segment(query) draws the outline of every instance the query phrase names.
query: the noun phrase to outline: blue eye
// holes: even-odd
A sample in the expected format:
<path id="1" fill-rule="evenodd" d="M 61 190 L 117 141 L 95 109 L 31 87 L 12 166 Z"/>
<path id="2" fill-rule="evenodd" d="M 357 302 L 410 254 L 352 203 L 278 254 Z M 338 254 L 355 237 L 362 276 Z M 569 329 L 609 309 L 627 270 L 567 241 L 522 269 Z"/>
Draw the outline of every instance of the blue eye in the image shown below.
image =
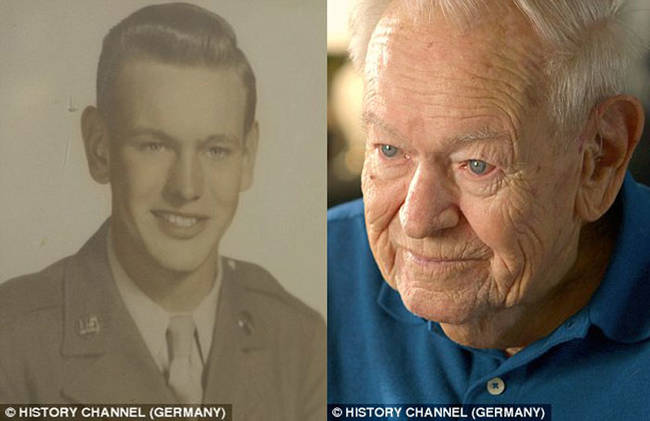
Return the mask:
<path id="1" fill-rule="evenodd" d="M 488 168 L 488 164 L 484 161 L 478 160 L 468 160 L 468 167 L 471 172 L 477 175 L 481 175 L 485 173 L 486 172 Z"/>
<path id="2" fill-rule="evenodd" d="M 384 145 L 381 145 L 381 151 L 383 155 L 389 158 L 391 158 L 397 155 L 398 150 L 399 149 L 391 145 L 386 144 L 382 144 Z"/>

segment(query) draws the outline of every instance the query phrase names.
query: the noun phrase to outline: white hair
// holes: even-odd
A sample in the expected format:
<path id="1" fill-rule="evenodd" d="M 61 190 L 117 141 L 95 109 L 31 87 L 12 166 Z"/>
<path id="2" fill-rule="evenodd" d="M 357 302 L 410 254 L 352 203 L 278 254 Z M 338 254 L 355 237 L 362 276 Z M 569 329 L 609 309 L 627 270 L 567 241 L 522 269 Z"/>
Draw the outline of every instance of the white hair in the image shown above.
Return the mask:
<path id="1" fill-rule="evenodd" d="M 625 88 L 626 73 L 632 61 L 641 50 L 635 47 L 641 43 L 627 27 L 622 18 L 624 0 L 510 0 L 530 22 L 531 27 L 539 36 L 546 50 L 545 71 L 547 79 L 545 98 L 549 111 L 562 131 L 573 131 L 599 101 L 607 97 L 623 92 Z M 393 0 L 356 0 L 350 18 L 351 40 L 349 49 L 352 60 L 358 70 L 363 70 L 369 41 L 377 24 Z M 414 17 L 431 14 L 437 10 L 453 23 L 471 27 L 487 9 L 497 7 L 506 3 L 484 0 L 404 0 L 405 10 Z"/>

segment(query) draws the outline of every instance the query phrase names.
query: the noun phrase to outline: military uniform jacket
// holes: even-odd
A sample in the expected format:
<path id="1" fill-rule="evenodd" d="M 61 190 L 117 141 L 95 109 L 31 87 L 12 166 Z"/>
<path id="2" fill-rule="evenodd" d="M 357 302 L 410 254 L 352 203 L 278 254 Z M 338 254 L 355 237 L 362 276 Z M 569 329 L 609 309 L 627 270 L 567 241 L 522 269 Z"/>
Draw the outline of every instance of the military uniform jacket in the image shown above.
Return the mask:
<path id="1" fill-rule="evenodd" d="M 161 374 L 119 295 L 108 264 L 107 241 L 108 223 L 104 225 L 79 251 L 38 273 L 19 277 L 0 285 L 0 403 L 177 403 L 176 398 Z M 213 342 L 204 372 L 204 403 L 232 404 L 234 420 L 319 420 L 325 418 L 325 339 L 324 322 L 318 314 L 286 292 L 268 272 L 253 264 L 222 258 L 223 275 Z"/>

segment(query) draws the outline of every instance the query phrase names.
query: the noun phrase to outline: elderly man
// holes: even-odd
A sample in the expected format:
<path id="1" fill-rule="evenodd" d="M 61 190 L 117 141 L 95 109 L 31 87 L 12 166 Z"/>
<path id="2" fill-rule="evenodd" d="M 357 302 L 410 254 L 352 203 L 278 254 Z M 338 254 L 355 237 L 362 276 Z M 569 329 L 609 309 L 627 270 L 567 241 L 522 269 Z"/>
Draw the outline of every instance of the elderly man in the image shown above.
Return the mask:
<path id="1" fill-rule="evenodd" d="M 0 286 L 0 403 L 231 403 L 237 419 L 307 420 L 324 417 L 324 323 L 317 313 L 287 293 L 267 271 L 255 265 L 220 256 L 219 244 L 235 213 L 240 192 L 250 187 L 258 140 L 255 75 L 230 26 L 222 17 L 196 6 L 178 3 L 144 7 L 121 21 L 105 36 L 97 73 L 97 107 L 89 106 L 83 113 L 81 125 L 90 172 L 95 182 L 111 184 L 112 216 L 77 254 L 62 260 L 38 273 L 11 280 Z"/>
<path id="2" fill-rule="evenodd" d="M 620 1 L 557 1 L 515 0 L 502 2 L 377 0 L 359 2 L 353 20 L 352 56 L 365 78 L 364 119 L 368 134 L 362 181 L 363 198 L 330 211 L 328 232 L 329 290 L 328 400 L 333 403 L 552 403 L 553 419 L 642 419 L 647 417 L 650 382 L 650 235 L 650 192 L 626 174 L 627 165 L 643 129 L 643 111 L 639 100 L 622 92 L 623 73 L 630 59 L 629 33 L 620 22 Z"/>

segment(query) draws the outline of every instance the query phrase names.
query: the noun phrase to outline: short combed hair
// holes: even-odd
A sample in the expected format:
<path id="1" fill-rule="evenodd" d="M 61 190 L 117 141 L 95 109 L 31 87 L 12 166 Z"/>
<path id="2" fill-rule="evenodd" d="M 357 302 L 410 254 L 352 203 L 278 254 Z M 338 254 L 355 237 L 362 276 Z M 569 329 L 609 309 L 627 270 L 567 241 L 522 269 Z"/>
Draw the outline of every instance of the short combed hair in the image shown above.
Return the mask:
<path id="1" fill-rule="evenodd" d="M 240 76 L 246 91 L 245 131 L 249 130 L 254 122 L 257 97 L 255 77 L 251 65 L 242 51 L 238 48 L 235 32 L 229 23 L 222 17 L 200 7 L 184 3 L 171 3 L 144 7 L 131 14 L 112 28 L 104 38 L 97 71 L 97 104 L 99 111 L 108 116 L 114 101 L 115 84 L 121 68 L 130 59 L 147 59 L 167 64 L 192 65 L 232 69 Z"/>
<path id="2" fill-rule="evenodd" d="M 487 0 L 408 0 L 407 10 L 411 13 L 429 15 L 434 11 L 438 11 L 452 22 L 468 28 L 491 8 L 500 7 L 509 2 L 521 11 L 542 41 L 546 50 L 545 69 L 547 91 L 543 93 L 550 113 L 560 130 L 569 132 L 575 129 L 595 105 L 603 99 L 625 91 L 626 72 L 632 61 L 640 51 L 638 38 L 627 28 L 622 18 L 625 0 L 509 0 L 503 3 Z M 363 71 L 369 41 L 377 24 L 393 0 L 356 0 L 350 19 L 351 39 L 349 51 L 356 68 Z"/>

